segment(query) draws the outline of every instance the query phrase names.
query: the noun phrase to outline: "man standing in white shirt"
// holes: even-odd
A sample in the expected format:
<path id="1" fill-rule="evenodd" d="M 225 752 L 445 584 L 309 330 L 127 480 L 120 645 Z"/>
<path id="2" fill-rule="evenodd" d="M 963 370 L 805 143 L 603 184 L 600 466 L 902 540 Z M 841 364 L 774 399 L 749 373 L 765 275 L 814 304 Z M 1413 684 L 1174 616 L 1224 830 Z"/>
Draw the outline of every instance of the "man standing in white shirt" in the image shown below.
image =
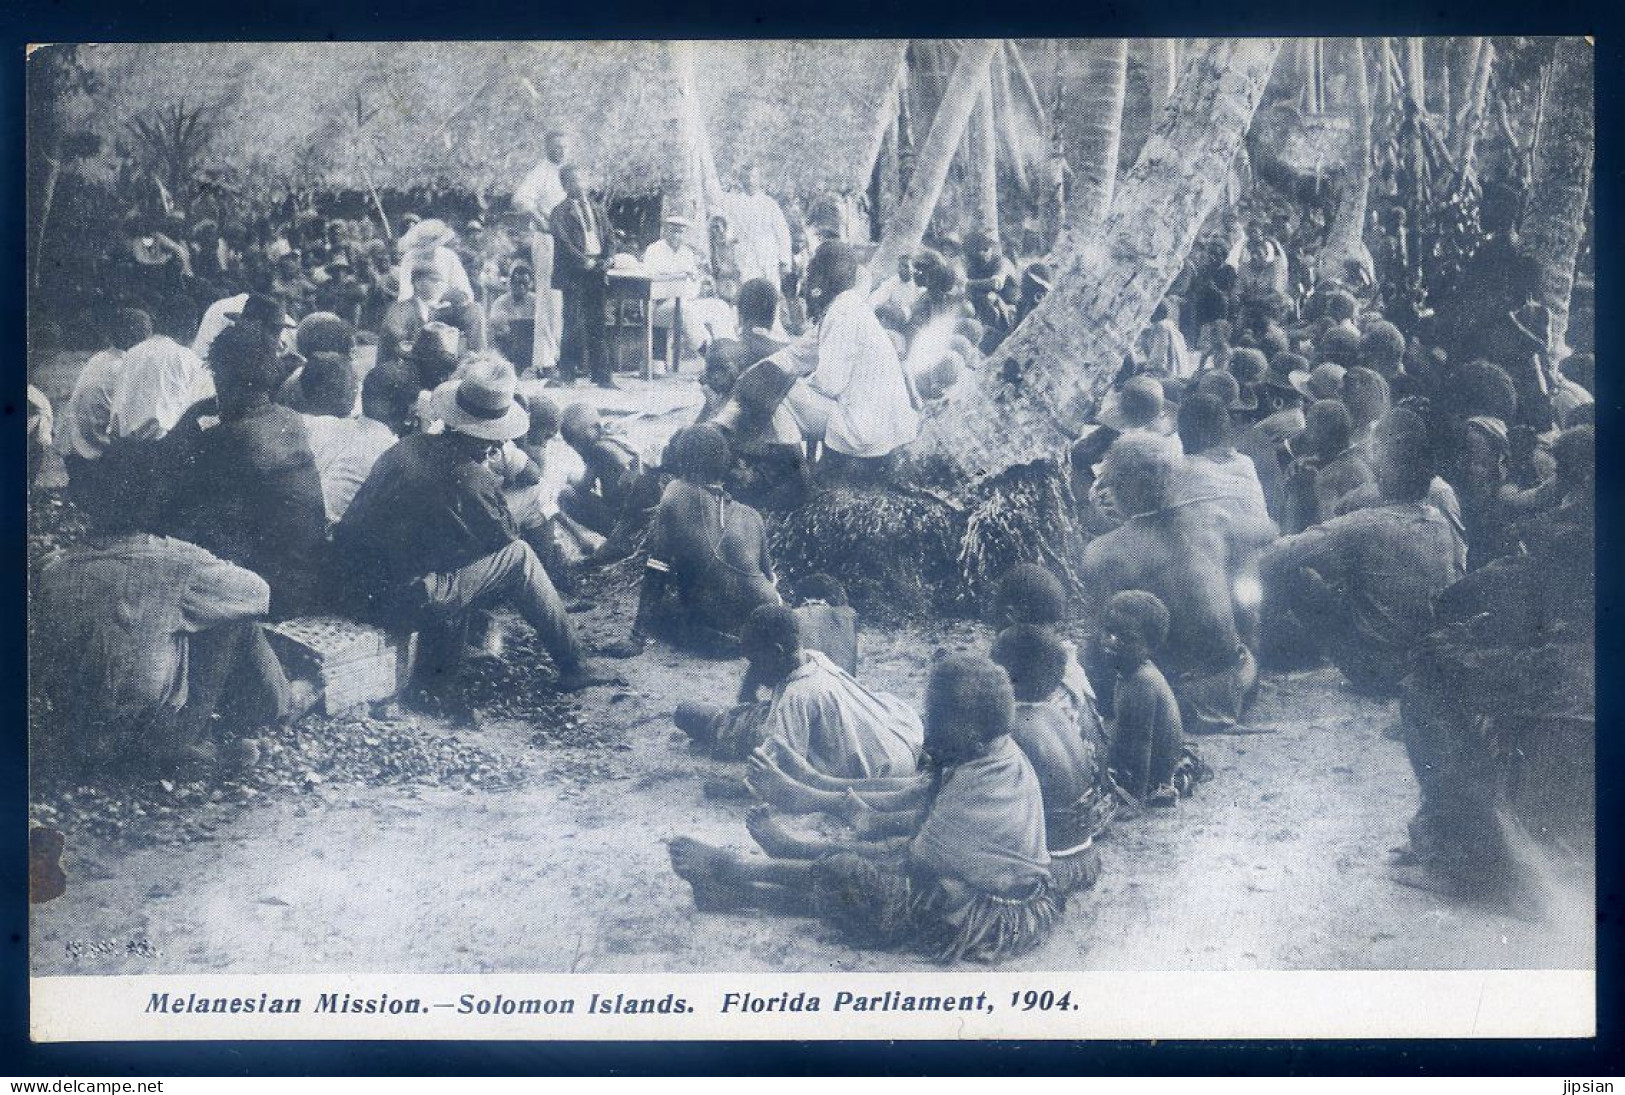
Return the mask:
<path id="1" fill-rule="evenodd" d="M 754 166 L 747 164 L 741 170 L 739 178 L 744 192 L 726 195 L 725 212 L 735 240 L 735 255 L 739 269 L 740 282 L 759 278 L 767 280 L 778 288 L 790 267 L 792 252 L 789 226 L 776 200 L 761 189 L 760 174 Z"/>
<path id="2" fill-rule="evenodd" d="M 568 149 L 566 138 L 559 131 L 551 131 L 545 137 L 545 156 L 526 176 L 513 195 L 513 205 L 532 219 L 531 245 L 532 269 L 537 289 L 535 296 L 535 334 L 530 367 L 537 372 L 550 372 L 556 368 L 562 333 L 562 293 L 551 287 L 554 247 L 548 216 L 566 197 L 559 173 L 566 160 Z"/>
<path id="3" fill-rule="evenodd" d="M 892 453 L 915 439 L 918 431 L 918 399 L 890 338 L 856 286 L 858 265 L 852 246 L 836 241 L 825 241 L 814 255 L 807 273 L 808 308 L 817 325 L 770 359 L 797 379 L 784 400 L 806 441 L 822 441 L 828 473 L 850 475 L 864 469 L 884 475 Z"/>

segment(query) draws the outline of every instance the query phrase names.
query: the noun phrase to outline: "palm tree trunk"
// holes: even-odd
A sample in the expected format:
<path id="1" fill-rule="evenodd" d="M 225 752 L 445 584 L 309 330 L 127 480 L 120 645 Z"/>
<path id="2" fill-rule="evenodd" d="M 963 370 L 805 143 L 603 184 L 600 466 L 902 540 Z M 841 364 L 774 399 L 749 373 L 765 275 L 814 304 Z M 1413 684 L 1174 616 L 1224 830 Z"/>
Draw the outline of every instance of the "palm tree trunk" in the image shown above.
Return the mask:
<path id="1" fill-rule="evenodd" d="M 1074 173 L 1067 205 L 1067 226 L 1069 231 L 1088 235 L 1106 216 L 1112 204 L 1120 153 L 1129 43 L 1122 38 L 1084 41 L 1085 61 L 1081 86 L 1068 97 L 1060 123 Z"/>
<path id="2" fill-rule="evenodd" d="M 882 238 L 868 266 L 871 272 L 888 272 L 896 267 L 898 258 L 917 250 L 934 211 L 954 157 L 988 77 L 994 55 L 1002 45 L 999 39 L 981 39 L 968 42 L 960 53 L 926 137 L 917 154 L 904 199 L 883 232 Z"/>
<path id="3" fill-rule="evenodd" d="M 997 151 L 991 78 L 985 80 L 970 119 L 965 139 L 966 162 L 971 201 L 971 228 L 998 235 Z"/>
<path id="4" fill-rule="evenodd" d="M 44 183 L 34 248 L 32 279 L 31 284 L 37 290 L 40 285 L 42 265 L 44 260 L 44 248 L 49 220 L 61 171 L 61 152 L 48 157 L 49 170 Z"/>
<path id="5" fill-rule="evenodd" d="M 1532 198 L 1519 241 L 1521 249 L 1539 266 L 1541 301 L 1552 315 L 1550 343 L 1556 357 L 1566 352 L 1569 309 L 1575 274 L 1575 260 L 1584 231 L 1587 192 L 1593 164 L 1594 128 L 1593 105 L 1593 47 L 1582 37 L 1564 37 L 1557 41 L 1543 103 L 1543 120 L 1533 152 Z"/>
<path id="6" fill-rule="evenodd" d="M 1342 168 L 1337 208 L 1320 256 L 1319 273 L 1322 279 L 1340 277 L 1347 260 L 1359 260 L 1369 271 L 1372 261 L 1363 239 L 1368 203 L 1372 156 L 1372 115 L 1370 86 L 1363 39 L 1344 40 L 1343 46 L 1346 51 L 1351 139 L 1348 159 Z"/>
<path id="7" fill-rule="evenodd" d="M 1203 222 L 1218 202 L 1231 161 L 1240 147 L 1270 76 L 1280 39 L 1215 39 L 1186 68 L 1175 99 L 1160 117 L 1133 168 L 1126 174 L 1096 240 L 1077 232 L 1069 234 L 1053 258 L 1058 274 L 1055 290 L 1002 345 L 944 403 L 928 410 L 917 452 L 926 463 L 946 467 L 963 479 L 996 472 L 1015 464 L 1056 454 L 1082 432 L 1132 341 L 1176 277 Z"/>
<path id="8" fill-rule="evenodd" d="M 1488 87 L 1493 67 L 1495 51 L 1492 41 L 1487 38 L 1477 38 L 1470 87 L 1467 92 L 1466 108 L 1456 146 L 1455 160 L 1464 179 L 1472 173 L 1477 144 L 1487 115 Z"/>
<path id="9" fill-rule="evenodd" d="M 1172 97 L 1178 76 L 1176 54 L 1178 42 L 1172 39 L 1152 39 L 1147 44 L 1148 81 L 1150 88 L 1152 117 L 1149 124 L 1156 125 L 1156 117 Z"/>

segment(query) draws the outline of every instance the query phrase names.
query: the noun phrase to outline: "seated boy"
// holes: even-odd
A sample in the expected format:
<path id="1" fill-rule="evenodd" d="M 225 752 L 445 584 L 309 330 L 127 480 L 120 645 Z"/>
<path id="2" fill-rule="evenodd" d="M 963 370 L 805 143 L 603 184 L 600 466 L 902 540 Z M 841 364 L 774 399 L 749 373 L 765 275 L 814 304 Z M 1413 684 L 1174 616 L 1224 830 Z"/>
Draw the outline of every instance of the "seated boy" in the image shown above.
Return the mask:
<path id="1" fill-rule="evenodd" d="M 608 433 L 595 410 L 585 403 L 574 403 L 564 409 L 560 423 L 560 435 L 579 455 L 585 467 L 584 474 L 560 491 L 558 507 L 571 518 L 592 531 L 605 536 L 610 535 L 641 470 L 641 459 L 629 443 Z"/>
<path id="2" fill-rule="evenodd" d="M 1019 564 L 1006 573 L 995 593 L 993 610 L 994 626 L 1002 630 L 1019 624 L 1029 624 L 1053 632 L 1067 616 L 1067 598 L 1059 580 L 1048 570 L 1035 564 Z M 1107 740 L 1094 689 L 1077 655 L 1077 647 L 1069 640 L 1059 639 L 1066 658 L 1061 687 L 1074 722 L 1098 755 L 1103 755 Z"/>
<path id="3" fill-rule="evenodd" d="M 749 664 L 740 689 L 739 706 L 728 708 L 693 702 L 681 704 L 674 715 L 675 724 L 718 759 L 743 759 L 764 742 L 773 741 L 811 769 L 829 776 L 856 778 L 915 774 L 923 732 L 918 714 L 894 696 L 869 690 L 817 651 L 803 648 L 799 625 L 793 610 L 775 604 L 758 607 L 745 625 L 739 641 Z M 768 701 L 758 702 L 758 691 L 764 687 L 772 690 Z"/>
<path id="4" fill-rule="evenodd" d="M 703 425 L 681 428 L 668 444 L 668 464 L 681 477 L 667 485 L 656 509 L 636 618 L 628 644 L 635 654 L 657 630 L 675 643 L 709 655 L 736 656 L 738 631 L 755 608 L 780 603 L 768 550 L 765 526 L 757 511 L 732 499 L 721 485 L 730 463 L 727 440 L 714 427 Z M 677 606 L 667 604 L 668 591 L 676 592 Z"/>
<path id="5" fill-rule="evenodd" d="M 1044 795 L 1047 838 L 1053 854 L 1087 845 L 1110 819 L 1112 809 L 1109 797 L 1099 794 L 1095 753 L 1072 718 L 1061 684 L 1068 657 L 1059 639 L 1043 628 L 1022 624 L 1006 629 L 996 639 L 991 656 L 1009 675 L 1016 700 L 1010 733 L 1034 767 Z"/>
<path id="6" fill-rule="evenodd" d="M 1031 951 L 1045 941 L 1065 910 L 1065 897 L 1053 884 L 1044 832 L 1042 793 L 1030 763 L 1009 735 L 1013 698 L 1006 674 L 982 656 L 954 655 L 935 664 L 926 695 L 929 777 L 935 793 L 915 834 L 885 842 L 801 840 L 759 813 L 752 820 L 752 834 L 771 857 L 764 862 L 680 836 L 669 845 L 673 869 L 692 886 L 700 909 L 756 908 L 784 915 L 818 916 L 839 929 L 854 945 L 916 951 L 939 961 L 997 961 Z"/>
<path id="7" fill-rule="evenodd" d="M 801 630 L 803 646 L 823 653 L 847 673 L 856 677 L 858 661 L 857 614 L 849 605 L 844 585 L 828 574 L 815 573 L 797 584 L 798 604 L 794 610 Z"/>
<path id="8" fill-rule="evenodd" d="M 1180 711 L 1172 690 L 1151 657 L 1167 638 L 1170 613 L 1158 598 L 1142 590 L 1120 591 L 1108 602 L 1102 624 L 1104 649 L 1116 676 L 1115 700 L 1108 768 L 1118 787 L 1136 802 L 1156 806 L 1173 806 L 1182 790 L 1188 793 L 1191 777 L 1181 770 L 1184 745 Z"/>

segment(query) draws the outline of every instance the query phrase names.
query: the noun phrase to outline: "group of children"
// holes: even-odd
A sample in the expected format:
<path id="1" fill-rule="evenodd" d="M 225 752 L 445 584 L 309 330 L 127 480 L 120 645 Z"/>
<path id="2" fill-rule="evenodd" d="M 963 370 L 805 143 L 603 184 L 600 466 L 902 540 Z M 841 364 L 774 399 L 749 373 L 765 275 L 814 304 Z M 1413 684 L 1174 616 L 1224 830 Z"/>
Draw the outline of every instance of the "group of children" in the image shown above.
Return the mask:
<path id="1" fill-rule="evenodd" d="M 923 718 L 894 696 L 870 689 L 821 649 L 845 628 L 819 628 L 831 600 L 843 600 L 837 584 L 819 575 L 803 607 L 764 606 L 753 611 L 740 635 L 747 666 L 736 707 L 683 704 L 676 724 L 716 758 L 746 761 L 745 785 L 759 802 L 747 813 L 747 828 L 768 859 L 752 859 L 684 837 L 671 842 L 672 867 L 692 886 L 697 906 L 709 910 L 749 908 L 826 919 L 857 945 L 914 950 L 938 960 L 996 961 L 1026 952 L 1044 941 L 1065 910 L 1067 895 L 1093 885 L 1101 868 L 1094 840 L 1123 808 L 1173 806 L 1206 772 L 1184 737 L 1178 705 L 1154 658 L 1169 629 L 1167 608 L 1149 592 L 1125 590 L 1108 600 L 1098 637 L 1113 674 L 1110 716 L 1103 718 L 1075 647 L 1057 632 L 1067 610 L 1062 584 L 1043 567 L 1024 563 L 1007 574 L 996 592 L 992 620 L 999 630 L 989 654 L 936 652 L 927 686 Z M 779 817 L 815 813 L 844 822 L 851 835 L 838 839 L 801 835 Z"/>

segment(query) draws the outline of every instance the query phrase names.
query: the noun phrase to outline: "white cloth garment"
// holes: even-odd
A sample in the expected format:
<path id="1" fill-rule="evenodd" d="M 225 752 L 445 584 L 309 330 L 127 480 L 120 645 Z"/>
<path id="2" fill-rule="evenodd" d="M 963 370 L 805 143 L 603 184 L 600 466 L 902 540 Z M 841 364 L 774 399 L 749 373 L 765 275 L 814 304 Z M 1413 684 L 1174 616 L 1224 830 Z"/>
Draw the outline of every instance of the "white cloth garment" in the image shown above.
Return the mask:
<path id="1" fill-rule="evenodd" d="M 213 397 L 215 391 L 212 376 L 199 356 L 165 336 L 156 335 L 128 350 L 113 393 L 109 422 L 109 435 L 114 440 L 126 438 L 157 439 L 168 433 L 186 410 L 198 401 Z"/>
<path id="2" fill-rule="evenodd" d="M 741 283 L 754 279 L 764 279 L 779 287 L 781 269 L 789 266 L 792 254 L 789 226 L 778 203 L 767 193 L 754 194 L 734 193 L 725 196 L 723 208 L 736 244 L 735 253 Z"/>
<path id="3" fill-rule="evenodd" d="M 403 258 L 398 271 L 398 300 L 403 301 L 413 298 L 411 271 L 421 262 L 427 259 L 437 268 L 446 284 L 447 295 L 460 291 L 471 301 L 479 301 L 460 258 L 447 246 L 437 246 L 431 253 L 409 252 Z"/>
<path id="4" fill-rule="evenodd" d="M 90 460 L 98 459 L 112 440 L 109 430 L 113 396 L 125 353 L 114 348 L 98 352 L 86 362 L 76 379 L 72 392 L 62 412 L 55 439 L 57 450 L 64 457 L 71 455 Z"/>
<path id="5" fill-rule="evenodd" d="M 303 415 L 304 421 L 322 490 L 328 523 L 333 524 L 340 520 L 380 456 L 397 442 L 396 435 L 382 423 L 363 417 L 340 417 L 317 415 Z"/>
<path id="6" fill-rule="evenodd" d="M 850 289 L 836 296 L 817 326 L 770 359 L 800 378 L 787 396 L 787 403 L 808 440 L 821 439 L 829 449 L 854 457 L 881 457 L 914 440 L 918 431 L 918 419 L 895 346 L 858 289 Z"/>
<path id="7" fill-rule="evenodd" d="M 544 158 L 526 175 L 513 195 L 513 206 L 531 217 L 533 226 L 530 244 L 532 267 L 536 288 L 535 321 L 535 340 L 531 365 L 536 372 L 545 372 L 556 368 L 562 330 L 562 293 L 550 287 L 554 258 L 554 242 L 547 225 L 548 215 L 567 197 L 559 177 L 559 165 Z"/>
<path id="8" fill-rule="evenodd" d="M 228 314 L 239 314 L 246 306 L 249 294 L 245 292 L 217 300 L 206 309 L 190 348 L 199 359 L 207 361 L 209 350 L 218 334 L 234 322 L 227 318 Z"/>

